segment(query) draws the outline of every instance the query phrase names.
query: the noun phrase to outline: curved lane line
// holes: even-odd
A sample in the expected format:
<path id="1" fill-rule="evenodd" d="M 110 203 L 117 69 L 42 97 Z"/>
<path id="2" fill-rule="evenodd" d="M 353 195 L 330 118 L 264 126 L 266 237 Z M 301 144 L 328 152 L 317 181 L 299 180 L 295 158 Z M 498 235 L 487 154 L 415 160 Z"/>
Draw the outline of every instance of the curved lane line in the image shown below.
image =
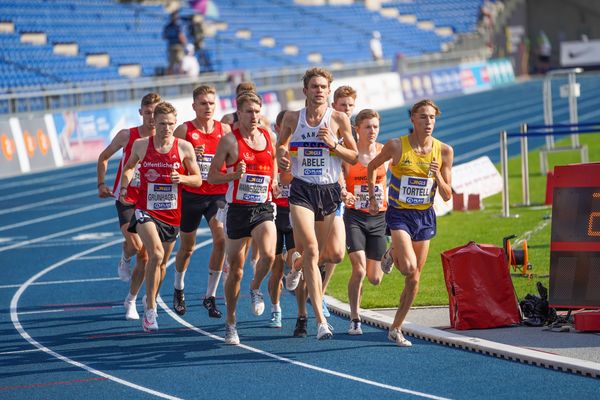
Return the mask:
<path id="1" fill-rule="evenodd" d="M 180 398 L 147 388 L 106 373 L 71 359 L 56 352 L 38 342 L 29 335 L 22 326 L 19 320 L 18 313 L 18 303 L 24 291 L 38 279 L 49 272 L 59 267 L 80 257 L 114 245 L 122 242 L 121 238 L 89 249 L 66 258 L 48 267 L 34 275 L 21 285 L 11 300 L 10 307 L 10 312 L 11 320 L 15 328 L 22 337 L 32 345 L 42 351 L 60 360 L 99 376 L 103 377 L 112 381 L 143 392 L 159 397 L 172 400 L 180 400 Z"/>

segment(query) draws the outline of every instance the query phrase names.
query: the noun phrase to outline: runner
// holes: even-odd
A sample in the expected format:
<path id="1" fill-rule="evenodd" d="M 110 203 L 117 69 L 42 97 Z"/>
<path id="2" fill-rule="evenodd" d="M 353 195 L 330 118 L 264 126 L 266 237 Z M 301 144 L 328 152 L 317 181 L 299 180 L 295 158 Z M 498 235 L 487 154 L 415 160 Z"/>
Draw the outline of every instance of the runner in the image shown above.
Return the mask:
<path id="1" fill-rule="evenodd" d="M 280 173 L 279 184 L 279 196 L 273 200 L 276 206 L 276 213 L 275 222 L 277 234 L 277 238 L 275 254 L 275 260 L 273 264 L 268 282 L 268 288 L 272 306 L 272 317 L 269 325 L 274 328 L 282 328 L 282 312 L 280 304 L 280 299 L 282 287 L 282 281 L 284 269 L 284 261 L 291 265 L 291 258 L 295 251 L 295 244 L 289 214 L 289 204 L 288 200 L 290 187 L 289 182 L 292 179 L 290 173 Z M 277 134 L 279 133 L 282 121 L 287 110 L 283 110 L 277 116 L 274 129 Z"/>
<path id="2" fill-rule="evenodd" d="M 181 185 L 200 187 L 202 180 L 193 147 L 189 142 L 173 137 L 173 132 L 176 126 L 176 110 L 170 103 L 162 102 L 155 107 L 154 114 L 156 129 L 156 136 L 139 139 L 133 145 L 131 155 L 123 168 L 120 197 L 121 202 L 128 204 L 127 188 L 132 179 L 136 163 L 140 163 L 139 173 L 140 179 L 139 193 L 135 206 L 135 213 L 128 228 L 129 232 L 137 232 L 148 253 L 148 260 L 146 264 L 146 306 L 142 326 L 145 331 L 158 331 L 156 297 L 165 275 L 166 264 L 174 245 L 179 232 L 181 203 Z"/>
<path id="3" fill-rule="evenodd" d="M 386 162 L 377 169 L 374 190 L 376 198 L 372 201 L 378 205 L 378 213 L 374 215 L 369 214 L 370 204 L 368 188 L 367 165 L 381 150 L 383 145 L 376 142 L 379 133 L 380 121 L 379 114 L 373 109 L 364 109 L 358 113 L 355 122 L 359 162 L 354 165 L 343 164 L 346 184 L 349 191 L 346 201 L 346 208 L 344 214 L 344 221 L 346 233 L 346 245 L 352 267 L 352 271 L 348 286 L 348 295 L 351 312 L 351 321 L 348 333 L 352 335 L 361 335 L 362 331 L 359 310 L 362 292 L 362 284 L 366 275 L 372 285 L 378 285 L 381 281 L 383 274 L 380 261 L 387 248 L 385 213 L 387 206 L 387 197 L 384 190 L 386 186 L 386 176 L 389 162 Z"/>
<path id="4" fill-rule="evenodd" d="M 222 138 L 210 167 L 208 178 L 209 183 L 214 184 L 228 183 L 226 226 L 227 235 L 226 250 L 230 268 L 225 287 L 226 306 L 227 310 L 225 343 L 235 345 L 240 343 L 239 336 L 236 327 L 236 308 L 247 250 L 252 238 L 256 240 L 260 256 L 256 268 L 256 272 L 250 286 L 250 293 L 252 304 L 252 312 L 256 315 L 261 315 L 264 311 L 264 300 L 259 288 L 262 281 L 271 268 L 275 257 L 276 231 L 274 220 L 274 209 L 271 202 L 273 190 L 277 191 L 277 168 L 274 162 L 274 136 L 259 126 L 260 110 L 263 102 L 256 93 L 244 92 L 237 99 L 237 111 L 240 127 Z M 223 174 L 220 168 L 225 161 L 228 170 Z"/>
<path id="5" fill-rule="evenodd" d="M 213 185 L 207 182 L 208 171 L 221 137 L 231 131 L 228 125 L 214 120 L 216 90 L 213 86 L 201 85 L 194 90 L 192 107 L 196 113 L 196 118 L 181 125 L 175 130 L 174 136 L 186 140 L 192 144 L 196 152 L 197 162 L 201 172 L 203 183 L 199 188 L 189 187 L 183 184 L 182 193 L 181 227 L 179 248 L 176 255 L 173 303 L 173 308 L 178 315 L 184 315 L 187 309 L 185 304 L 184 287 L 184 279 L 196 242 L 196 231 L 200 224 L 203 215 L 210 228 L 213 241 L 211 254 L 208 264 L 208 282 L 203 304 L 211 318 L 221 318 L 222 314 L 216 305 L 216 292 L 222 272 L 225 250 L 225 236 L 222 222 L 216 218 L 217 211 L 225 206 L 225 194 L 227 190 L 227 184 Z M 221 170 L 226 171 L 223 164 Z"/>
<path id="6" fill-rule="evenodd" d="M 452 147 L 434 138 L 433 134 L 436 118 L 441 113 L 438 107 L 432 100 L 426 99 L 418 102 L 411 108 L 411 122 L 413 126 L 413 133 L 387 142 L 380 153 L 368 164 L 369 211 L 375 215 L 380 213 L 379 204 L 375 202 L 376 196 L 375 188 L 376 172 L 385 162 L 391 161 L 391 176 L 388 193 L 389 206 L 385 215 L 386 222 L 391 232 L 392 244 L 382 258 L 382 270 L 388 274 L 394 264 L 405 277 L 405 285 L 400 297 L 400 302 L 387 337 L 400 346 L 407 347 L 413 344 L 402 335 L 401 326 L 418 292 L 421 271 L 427 259 L 430 241 L 436 235 L 436 216 L 432 206 L 435 194 L 438 189 L 442 199 L 447 202 L 451 197 L 451 171 L 453 160 L 453 151 Z"/>
<path id="7" fill-rule="evenodd" d="M 148 93 L 142 98 L 139 113 L 142 118 L 142 126 L 120 130 L 108 146 L 100 153 L 97 164 L 98 196 L 102 198 L 116 198 L 115 203 L 119 220 L 120 229 L 125 239 L 122 254 L 118 266 L 118 275 L 123 282 L 131 280 L 128 295 L 124 302 L 126 320 L 138 320 L 139 316 L 135 304 L 139 290 L 144 280 L 145 266 L 147 259 L 147 254 L 138 235 L 126 231 L 134 212 L 134 205 L 123 205 L 119 200 L 120 181 L 122 168 L 129 158 L 134 141 L 139 138 L 148 137 L 155 134 L 154 109 L 161 100 L 160 95 L 156 93 Z M 119 164 L 112 191 L 105 183 L 108 161 L 122 147 L 123 155 Z M 134 204 L 139 188 L 139 175 L 136 170 L 135 178 L 128 188 L 128 200 Z M 136 262 L 132 273 L 130 268 L 132 255 L 136 255 Z"/>
<path id="8" fill-rule="evenodd" d="M 327 70 L 320 68 L 312 68 L 307 70 L 303 78 L 306 107 L 299 111 L 291 111 L 286 113 L 283 120 L 277 151 L 279 167 L 284 171 L 290 171 L 294 177 L 291 186 L 289 199 L 291 216 L 298 247 L 303 249 L 302 267 L 317 323 L 317 339 L 328 339 L 332 337 L 332 333 L 323 314 L 322 307 L 322 284 L 317 264 L 322 247 L 329 235 L 335 212 L 341 200 L 340 195 L 341 188 L 338 182 L 342 160 L 354 164 L 357 160 L 356 144 L 352 136 L 350 121 L 346 114 L 334 110 L 328 107 L 327 98 L 330 92 L 330 85 L 333 78 Z"/>

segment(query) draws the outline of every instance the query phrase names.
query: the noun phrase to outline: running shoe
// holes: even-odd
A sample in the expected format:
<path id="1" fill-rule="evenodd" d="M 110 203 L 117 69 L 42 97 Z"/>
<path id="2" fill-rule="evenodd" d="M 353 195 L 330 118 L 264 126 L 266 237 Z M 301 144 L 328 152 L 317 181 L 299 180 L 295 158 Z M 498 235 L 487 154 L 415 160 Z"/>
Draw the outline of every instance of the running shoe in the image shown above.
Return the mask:
<path id="1" fill-rule="evenodd" d="M 322 310 L 324 317 L 328 318 L 330 317 L 330 313 L 328 309 L 328 305 L 324 296 L 323 295 L 322 304 Z"/>
<path id="2" fill-rule="evenodd" d="M 137 313 L 136 305 L 135 301 L 129 301 L 125 300 L 124 303 L 125 312 L 125 316 L 126 320 L 139 320 L 140 318 L 138 311 Z"/>
<path id="3" fill-rule="evenodd" d="M 251 304 L 252 311 L 255 316 L 259 316 L 263 314 L 265 306 L 264 304 L 263 295 L 259 290 L 250 290 Z"/>
<path id="4" fill-rule="evenodd" d="M 157 314 L 157 312 L 153 309 L 149 309 L 144 313 L 144 317 L 142 323 L 142 324 L 144 331 L 149 332 L 158 331 Z"/>
<path id="5" fill-rule="evenodd" d="M 361 335 L 363 334 L 361 326 L 361 323 L 359 319 L 355 319 L 351 320 L 350 325 L 348 332 L 349 335 Z"/>
<path id="6" fill-rule="evenodd" d="M 124 257 L 124 255 L 122 255 L 118 265 L 118 275 L 121 281 L 128 282 L 131 278 L 131 258 L 127 260 Z"/>
<path id="7" fill-rule="evenodd" d="M 396 328 L 397 329 L 390 330 L 388 334 L 388 339 L 391 341 L 395 342 L 398 346 L 403 347 L 410 347 L 413 345 L 412 344 L 409 340 L 405 339 L 400 329 Z"/>
<path id="8" fill-rule="evenodd" d="M 186 313 L 187 309 L 186 307 L 185 300 L 184 290 L 174 289 L 173 302 L 173 308 L 178 315 L 182 316 Z"/>
<path id="9" fill-rule="evenodd" d="M 239 345 L 240 341 L 237 330 L 235 325 L 226 324 L 225 327 L 226 332 L 225 335 L 225 343 L 231 345 Z"/>
<path id="10" fill-rule="evenodd" d="M 317 336 L 316 336 L 318 340 L 325 340 L 333 338 L 333 334 L 329 325 L 327 322 L 325 322 L 323 323 L 318 324 L 317 331 Z"/>
<path id="11" fill-rule="evenodd" d="M 208 314 L 210 318 L 220 318 L 223 316 L 222 315 L 221 311 L 217 309 L 216 304 L 216 300 L 214 296 L 209 296 L 211 297 L 205 297 L 203 301 L 203 306 L 208 310 Z"/>
<path id="12" fill-rule="evenodd" d="M 280 312 L 272 312 L 272 317 L 269 323 L 269 326 L 273 328 L 282 328 L 282 313 Z"/>
<path id="13" fill-rule="evenodd" d="M 382 271 L 386 274 L 390 273 L 393 267 L 394 263 L 393 258 L 391 252 L 392 247 L 389 247 L 384 254 L 381 259 L 381 267 Z"/>
<path id="14" fill-rule="evenodd" d="M 291 259 L 292 261 L 292 266 L 290 271 L 285 277 L 285 284 L 287 290 L 292 291 L 296 289 L 302 277 L 302 269 L 296 270 L 294 269 L 296 264 L 296 260 L 301 257 L 301 254 L 297 252 L 293 252 Z"/>
<path id="15" fill-rule="evenodd" d="M 306 337 L 307 335 L 307 317 L 298 317 L 296 323 L 295 329 L 293 333 L 294 338 L 295 337 Z"/>

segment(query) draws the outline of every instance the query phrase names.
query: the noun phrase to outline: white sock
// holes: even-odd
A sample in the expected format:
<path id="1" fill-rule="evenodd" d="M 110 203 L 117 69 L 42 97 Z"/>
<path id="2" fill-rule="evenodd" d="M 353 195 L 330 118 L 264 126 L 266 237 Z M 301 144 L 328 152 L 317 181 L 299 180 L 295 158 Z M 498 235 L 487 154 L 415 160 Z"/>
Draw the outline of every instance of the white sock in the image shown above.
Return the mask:
<path id="1" fill-rule="evenodd" d="M 216 292 L 220 278 L 223 272 L 219 271 L 214 271 L 209 269 L 208 284 L 208 286 L 206 292 L 206 297 L 214 297 L 216 296 Z"/>
<path id="2" fill-rule="evenodd" d="M 281 307 L 279 303 L 275 304 L 272 304 L 272 312 L 281 312 Z"/>
<path id="3" fill-rule="evenodd" d="M 126 301 L 131 303 L 135 303 L 137 298 L 137 294 L 133 295 L 130 293 L 129 292 L 126 298 Z"/>
<path id="4" fill-rule="evenodd" d="M 176 269 L 175 271 L 174 278 L 174 288 L 179 290 L 183 290 L 184 288 L 184 279 L 186 271 L 180 272 L 179 273 Z"/>

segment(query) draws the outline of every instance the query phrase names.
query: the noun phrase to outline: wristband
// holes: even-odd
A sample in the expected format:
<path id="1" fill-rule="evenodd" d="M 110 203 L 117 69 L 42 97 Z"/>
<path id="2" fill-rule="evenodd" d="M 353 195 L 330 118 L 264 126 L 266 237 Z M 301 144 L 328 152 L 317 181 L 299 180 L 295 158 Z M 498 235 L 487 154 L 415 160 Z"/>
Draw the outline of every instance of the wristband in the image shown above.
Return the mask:
<path id="1" fill-rule="evenodd" d="M 333 148 L 331 149 L 335 151 L 338 145 L 338 144 L 337 140 Z"/>
<path id="2" fill-rule="evenodd" d="M 104 186 L 105 184 L 105 182 L 100 182 L 99 184 L 98 182 L 97 188 L 100 188 L 100 186 Z"/>

